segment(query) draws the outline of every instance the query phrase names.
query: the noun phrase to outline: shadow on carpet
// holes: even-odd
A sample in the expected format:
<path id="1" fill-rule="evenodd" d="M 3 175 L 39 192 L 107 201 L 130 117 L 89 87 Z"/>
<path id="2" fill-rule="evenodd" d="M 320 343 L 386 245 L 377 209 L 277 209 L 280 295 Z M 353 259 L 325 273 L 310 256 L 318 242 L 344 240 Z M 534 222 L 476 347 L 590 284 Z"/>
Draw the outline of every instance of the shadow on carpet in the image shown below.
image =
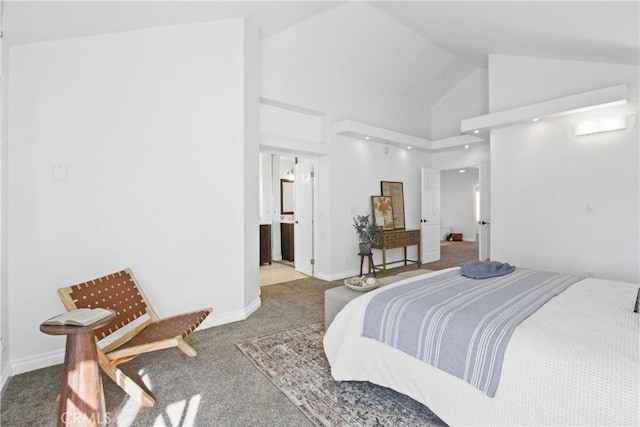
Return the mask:
<path id="1" fill-rule="evenodd" d="M 325 357 L 322 342 L 324 334 L 324 323 L 320 322 L 237 343 L 237 346 L 254 365 L 269 379 L 317 426 L 447 426 L 425 406 L 404 395 L 387 388 L 360 381 L 337 382 L 332 379 L 328 362 Z"/>

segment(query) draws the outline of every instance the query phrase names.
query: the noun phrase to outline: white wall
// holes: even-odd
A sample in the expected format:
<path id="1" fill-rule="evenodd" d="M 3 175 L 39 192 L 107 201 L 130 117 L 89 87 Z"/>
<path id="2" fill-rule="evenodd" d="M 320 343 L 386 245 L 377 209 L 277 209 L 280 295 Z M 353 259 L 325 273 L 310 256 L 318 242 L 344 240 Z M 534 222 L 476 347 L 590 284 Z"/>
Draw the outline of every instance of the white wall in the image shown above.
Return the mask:
<path id="1" fill-rule="evenodd" d="M 433 167 L 440 170 L 448 170 L 479 166 L 481 161 L 488 161 L 490 158 L 490 149 L 488 143 L 477 143 L 479 144 L 474 144 L 467 150 L 463 150 L 461 149 L 435 153 L 431 156 Z"/>
<path id="2" fill-rule="evenodd" d="M 243 296 L 242 305 L 240 311 L 226 316 L 226 321 L 231 321 L 231 317 L 245 318 L 260 306 L 259 269 L 259 230 L 260 216 L 259 193 L 259 181 L 260 107 L 259 103 L 261 74 L 259 34 L 256 27 L 243 21 L 235 21 L 235 25 L 241 25 L 243 30 L 242 39 L 239 48 L 243 54 L 241 79 L 243 84 L 242 138 L 240 140 L 243 152 L 243 158 L 239 161 L 233 157 L 233 166 L 239 168 L 242 176 L 239 188 L 243 195 L 242 218 L 243 226 L 238 230 L 244 234 L 241 258 L 244 262 L 240 261 L 238 272 L 242 277 L 236 283 L 240 285 L 237 290 Z M 225 316 L 221 316 L 218 321 L 222 322 Z M 220 84 L 220 80 L 215 83 Z"/>
<path id="3" fill-rule="evenodd" d="M 488 113 L 489 98 L 488 89 L 488 70 L 483 68 L 478 68 L 454 87 L 437 101 L 431 108 L 431 119 L 432 139 L 436 140 L 460 135 L 460 123 L 464 119 L 481 115 Z M 489 143 L 473 143 L 468 150 L 459 149 L 433 153 L 431 157 L 434 168 L 442 170 L 451 170 L 455 169 L 477 167 L 481 161 L 489 160 Z"/>
<path id="4" fill-rule="evenodd" d="M 465 172 L 461 173 L 457 170 L 441 171 L 441 200 L 440 204 L 441 208 L 441 226 L 450 226 L 453 233 L 462 233 L 464 241 L 475 241 L 476 226 L 474 202 L 475 194 L 475 187 L 478 183 L 479 172 L 477 168 L 464 168 Z"/>
<path id="5" fill-rule="evenodd" d="M 328 123 L 328 156 L 318 157 L 316 163 L 317 196 L 314 202 L 316 209 L 314 244 L 314 274 L 321 279 L 332 280 L 359 273 L 358 240 L 351 221 L 355 214 L 371 213 L 370 195 L 380 195 L 380 180 L 404 182 L 406 222 L 408 228 L 419 228 L 419 195 L 420 167 L 431 167 L 430 155 L 423 152 L 401 150 L 391 146 L 387 155 L 383 153 L 384 146 L 334 134 L 331 124 L 343 119 L 350 119 L 400 132 L 423 137 L 428 133 L 429 110 L 426 106 L 370 84 L 344 72 L 305 62 L 298 54 L 301 37 L 311 40 L 305 22 L 262 40 L 262 98 L 326 114 Z M 400 249 L 390 253 L 390 259 L 400 259 Z M 414 256 L 415 248 L 410 248 L 410 257 Z"/>
<path id="6" fill-rule="evenodd" d="M 7 91 L 8 85 L 8 50 L 3 40 L 0 40 L 0 46 L 2 50 L 0 54 L 1 66 L 1 93 L 0 100 L 1 106 L 0 111 L 2 126 L 0 126 L 1 135 L 0 154 L 0 336 L 2 340 L 0 344 L 0 388 L 3 388 L 10 375 L 10 362 L 6 348 L 10 347 L 9 324 L 8 272 L 7 268 L 8 264 L 7 211 L 8 183 L 8 170 L 7 127 L 8 107 Z"/>
<path id="7" fill-rule="evenodd" d="M 629 88 L 630 94 L 636 100 L 638 95 L 637 85 L 632 77 L 637 73 L 637 68 L 611 64 L 576 61 L 550 60 L 539 58 L 523 57 L 503 55 L 489 55 L 489 111 L 494 112 L 544 101 L 551 99 L 567 96 L 591 90 L 616 85 L 627 81 L 633 86 Z"/>
<path id="8" fill-rule="evenodd" d="M 313 143 L 322 143 L 323 139 L 322 118 L 312 114 L 286 108 L 285 106 L 276 106 L 263 103 L 260 106 L 260 132 L 263 134 Z"/>
<path id="9" fill-rule="evenodd" d="M 378 25 L 381 29 L 380 35 L 399 37 L 414 37 L 411 31 L 367 3 L 349 2 L 328 10 L 272 36 L 262 40 L 262 62 L 263 66 L 262 97 L 267 99 L 332 115 L 331 122 L 348 119 L 421 137 L 429 136 L 430 110 L 428 106 L 371 83 L 352 69 L 343 65 L 352 63 L 349 49 L 343 50 L 342 45 L 352 46 L 363 36 L 354 25 Z M 332 25 L 339 26 L 341 31 L 345 31 L 344 25 L 353 26 L 352 38 L 342 41 L 331 28 Z M 330 53 L 332 58 L 348 58 L 346 62 L 327 63 L 325 52 Z M 374 50 L 375 46 L 365 39 L 359 49 Z M 394 72 L 395 64 L 385 64 Z"/>
<path id="10" fill-rule="evenodd" d="M 257 33 L 246 28 L 242 19 L 70 39 L 12 47 L 10 52 L 9 119 L 9 288 L 10 356 L 15 373 L 61 361 L 64 340 L 39 333 L 39 322 L 64 310 L 56 295 L 57 288 L 93 278 L 130 266 L 161 316 L 207 306 L 215 308 L 206 325 L 238 320 L 258 306 L 258 182 L 257 93 L 259 69 L 245 55 L 256 56 Z M 68 177 L 63 183 L 51 180 L 54 164 L 67 169 Z"/>
<path id="11" fill-rule="evenodd" d="M 437 101 L 431 108 L 431 139 L 436 140 L 456 136 L 460 134 L 460 124 L 461 120 L 482 115 L 488 113 L 488 73 L 486 68 L 478 68 L 453 88 L 444 96 Z"/>
<path id="12" fill-rule="evenodd" d="M 272 159 L 269 153 L 259 152 L 259 168 L 260 178 L 259 185 L 260 223 L 263 224 L 271 224 L 272 218 L 274 214 L 272 203 L 273 194 L 272 187 Z"/>
<path id="13" fill-rule="evenodd" d="M 381 195 L 380 181 L 388 181 L 403 182 L 405 217 L 406 229 L 419 229 L 420 207 L 420 167 L 431 167 L 429 154 L 389 146 L 389 153 L 385 154 L 383 145 L 336 135 L 331 146 L 330 160 L 332 177 L 330 190 L 331 198 L 330 216 L 331 220 L 331 249 L 330 254 L 332 278 L 345 277 L 359 273 L 358 240 L 353 225 L 353 217 L 357 214 L 371 214 L 371 195 Z M 402 249 L 387 250 L 387 261 L 397 261 L 402 259 Z M 417 259 L 417 247 L 409 247 L 408 252 L 409 259 Z M 380 251 L 374 251 L 374 260 L 376 264 L 382 263 Z"/>
<path id="14" fill-rule="evenodd" d="M 559 97 L 625 82 L 629 88 L 630 104 L 613 109 L 567 116 L 493 131 L 491 135 L 492 229 L 491 258 L 527 267 L 581 274 L 590 272 L 596 277 L 635 282 L 639 281 L 639 138 L 637 125 L 628 130 L 581 137 L 568 136 L 568 128 L 580 119 L 617 113 L 638 115 L 638 67 L 505 56 L 491 56 L 489 64 L 490 98 L 493 111 Z"/>

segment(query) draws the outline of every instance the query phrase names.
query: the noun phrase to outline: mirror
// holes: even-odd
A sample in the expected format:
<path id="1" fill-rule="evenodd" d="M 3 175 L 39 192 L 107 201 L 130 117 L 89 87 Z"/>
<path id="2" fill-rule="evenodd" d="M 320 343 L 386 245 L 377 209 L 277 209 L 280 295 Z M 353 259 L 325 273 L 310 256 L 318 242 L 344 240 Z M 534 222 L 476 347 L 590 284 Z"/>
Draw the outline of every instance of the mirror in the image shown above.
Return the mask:
<path id="1" fill-rule="evenodd" d="M 280 210 L 282 215 L 291 214 L 295 213 L 294 212 L 293 187 L 294 185 L 293 180 L 285 179 L 280 179 Z"/>

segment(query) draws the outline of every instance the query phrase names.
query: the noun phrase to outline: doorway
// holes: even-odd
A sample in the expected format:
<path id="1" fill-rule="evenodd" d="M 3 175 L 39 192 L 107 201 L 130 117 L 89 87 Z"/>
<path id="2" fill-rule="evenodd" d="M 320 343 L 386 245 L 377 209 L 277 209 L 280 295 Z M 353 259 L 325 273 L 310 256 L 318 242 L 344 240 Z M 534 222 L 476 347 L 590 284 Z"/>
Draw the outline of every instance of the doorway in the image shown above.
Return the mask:
<path id="1" fill-rule="evenodd" d="M 423 266 L 428 269 L 439 269 L 458 266 L 462 263 L 479 260 L 478 227 L 477 214 L 479 198 L 479 170 L 476 166 L 456 169 L 440 171 L 440 260 Z"/>
<path id="2" fill-rule="evenodd" d="M 314 196 L 313 173 L 313 160 L 286 153 L 260 152 L 260 223 L 269 226 L 271 233 L 271 263 L 260 265 L 260 286 L 264 286 L 313 276 L 313 204 Z"/>

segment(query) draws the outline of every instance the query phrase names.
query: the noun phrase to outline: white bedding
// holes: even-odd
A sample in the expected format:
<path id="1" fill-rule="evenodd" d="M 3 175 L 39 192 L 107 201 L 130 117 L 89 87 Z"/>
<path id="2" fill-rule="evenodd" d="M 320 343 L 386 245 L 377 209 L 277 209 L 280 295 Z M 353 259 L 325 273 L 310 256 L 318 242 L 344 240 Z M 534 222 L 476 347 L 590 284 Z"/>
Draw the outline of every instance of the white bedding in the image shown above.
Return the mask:
<path id="1" fill-rule="evenodd" d="M 361 337 L 363 316 L 368 301 L 378 292 L 413 281 L 415 277 L 364 294 L 350 302 L 335 318 L 325 334 L 324 347 L 335 381 L 366 380 L 401 392 L 424 404 L 450 425 L 621 425 L 640 426 L 640 315 L 632 311 L 638 288 L 635 284 L 588 278 L 580 281 L 552 299 L 517 327 L 506 350 L 501 378 L 495 397 L 491 398 L 462 380 L 418 360 L 400 351 L 372 339 Z"/>

